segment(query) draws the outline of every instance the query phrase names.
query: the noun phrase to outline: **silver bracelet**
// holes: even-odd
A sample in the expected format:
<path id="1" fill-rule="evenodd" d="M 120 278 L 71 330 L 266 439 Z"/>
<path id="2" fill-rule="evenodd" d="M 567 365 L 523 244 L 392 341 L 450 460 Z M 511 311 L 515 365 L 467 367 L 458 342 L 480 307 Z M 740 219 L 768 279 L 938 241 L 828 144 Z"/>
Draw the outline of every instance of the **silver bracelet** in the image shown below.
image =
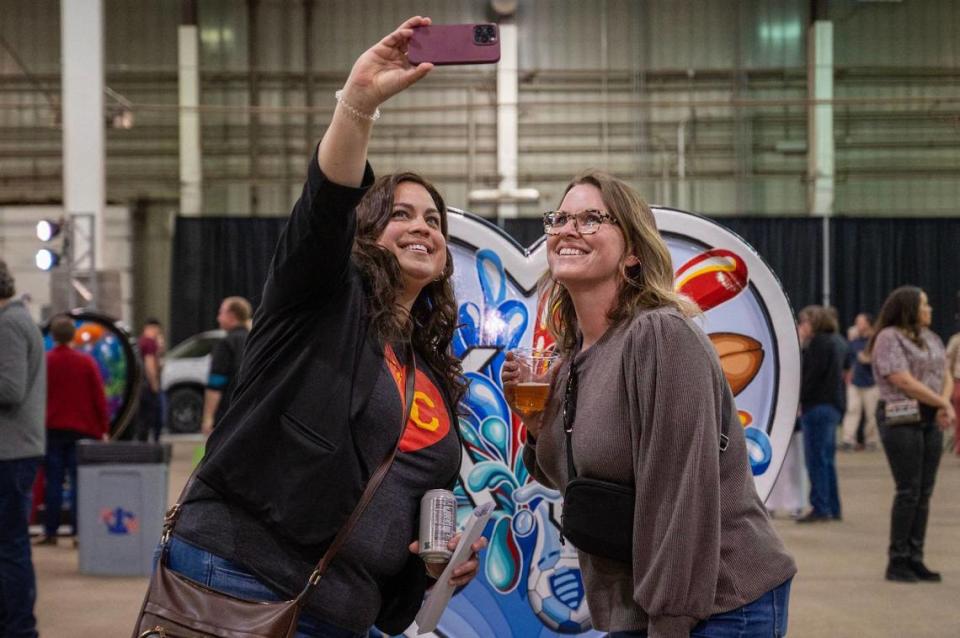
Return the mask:
<path id="1" fill-rule="evenodd" d="M 376 108 L 373 114 L 364 113 L 345 100 L 343 96 L 344 91 L 341 89 L 335 92 L 335 97 L 337 101 L 350 115 L 356 119 L 374 122 L 379 119 L 380 119 L 381 115 L 379 108 Z"/>

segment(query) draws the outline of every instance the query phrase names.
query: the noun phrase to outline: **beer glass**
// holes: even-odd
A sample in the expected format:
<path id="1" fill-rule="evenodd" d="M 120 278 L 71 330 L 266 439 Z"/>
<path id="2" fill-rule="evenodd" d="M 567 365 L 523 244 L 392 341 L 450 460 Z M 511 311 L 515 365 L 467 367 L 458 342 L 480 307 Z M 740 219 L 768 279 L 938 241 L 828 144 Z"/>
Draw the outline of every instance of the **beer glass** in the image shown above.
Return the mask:
<path id="1" fill-rule="evenodd" d="M 560 359 L 559 354 L 539 348 L 523 347 L 512 350 L 513 355 L 519 364 L 519 377 L 516 383 L 505 386 L 505 394 L 512 407 L 523 419 L 542 412 L 545 408 L 549 392 L 549 382 L 551 378 L 551 369 Z"/>

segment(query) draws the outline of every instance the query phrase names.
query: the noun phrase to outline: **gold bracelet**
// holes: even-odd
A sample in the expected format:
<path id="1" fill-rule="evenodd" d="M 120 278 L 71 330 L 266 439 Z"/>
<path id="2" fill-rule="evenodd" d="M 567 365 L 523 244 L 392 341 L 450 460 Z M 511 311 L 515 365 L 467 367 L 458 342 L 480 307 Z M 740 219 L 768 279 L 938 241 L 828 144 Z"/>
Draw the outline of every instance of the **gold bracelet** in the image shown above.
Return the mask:
<path id="1" fill-rule="evenodd" d="M 373 114 L 364 113 L 345 100 L 343 96 L 344 91 L 342 89 L 335 92 L 335 97 L 339 105 L 341 105 L 354 119 L 374 122 L 379 119 L 380 119 L 381 115 L 379 108 L 376 108 Z"/>

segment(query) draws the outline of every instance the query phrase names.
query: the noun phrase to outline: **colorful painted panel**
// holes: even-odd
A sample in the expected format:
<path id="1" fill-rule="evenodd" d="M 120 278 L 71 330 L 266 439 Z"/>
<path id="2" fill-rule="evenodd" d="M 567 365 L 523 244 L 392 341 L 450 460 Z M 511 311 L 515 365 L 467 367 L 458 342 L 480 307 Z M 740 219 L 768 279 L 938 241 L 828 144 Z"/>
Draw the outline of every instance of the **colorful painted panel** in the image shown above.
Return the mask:
<path id="1" fill-rule="evenodd" d="M 92 356 L 97 363 L 104 381 L 111 426 L 111 437 L 116 438 L 129 422 L 136 405 L 134 390 L 140 376 L 139 365 L 134 351 L 131 345 L 131 336 L 117 321 L 108 316 L 93 312 L 75 311 L 68 314 L 74 319 L 76 330 L 72 345 L 76 349 Z M 43 329 L 45 348 L 50 351 L 54 344 L 49 332 L 49 325 L 45 325 Z"/>

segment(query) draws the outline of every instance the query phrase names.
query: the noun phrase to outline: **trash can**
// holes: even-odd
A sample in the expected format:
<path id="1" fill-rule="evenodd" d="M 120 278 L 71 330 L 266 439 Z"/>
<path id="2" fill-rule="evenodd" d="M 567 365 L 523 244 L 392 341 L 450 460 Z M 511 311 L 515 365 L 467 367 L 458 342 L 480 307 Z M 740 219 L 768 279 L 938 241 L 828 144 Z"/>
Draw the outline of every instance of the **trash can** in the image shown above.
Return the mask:
<path id="1" fill-rule="evenodd" d="M 147 576 L 151 574 L 153 551 L 160 537 L 167 500 L 168 479 L 171 445 L 134 442 L 114 442 L 80 441 L 77 446 L 78 482 L 77 514 L 78 518 L 79 567 L 82 574 L 99 575 Z"/>

